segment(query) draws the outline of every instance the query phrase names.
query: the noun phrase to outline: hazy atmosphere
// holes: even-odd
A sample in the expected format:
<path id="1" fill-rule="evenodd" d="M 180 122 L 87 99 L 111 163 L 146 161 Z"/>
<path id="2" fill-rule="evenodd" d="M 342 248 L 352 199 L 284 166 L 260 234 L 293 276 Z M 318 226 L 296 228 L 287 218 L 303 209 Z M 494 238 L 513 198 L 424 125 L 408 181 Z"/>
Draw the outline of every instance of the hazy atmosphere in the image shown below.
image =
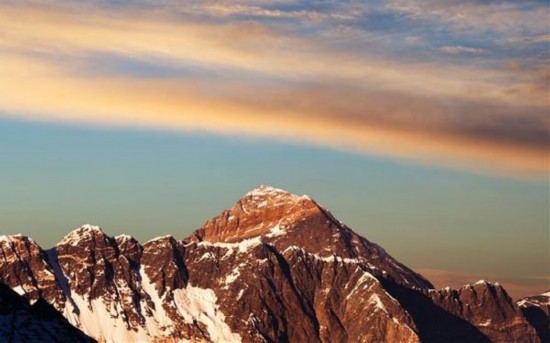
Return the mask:
<path id="1" fill-rule="evenodd" d="M 170 234 L 181 240 L 259 184 L 266 184 L 300 194 L 308 194 L 360 234 L 384 247 L 391 255 L 430 278 L 436 286 L 459 286 L 482 278 L 501 282 L 514 297 L 540 293 L 550 288 L 549 30 L 547 1 L 369 1 L 244 1 L 231 3 L 212 1 L 142 1 L 0 1 L 0 234 L 24 233 L 46 248 L 54 246 L 68 232 L 85 223 L 99 225 L 110 235 L 127 233 L 144 242 L 156 236 Z"/>

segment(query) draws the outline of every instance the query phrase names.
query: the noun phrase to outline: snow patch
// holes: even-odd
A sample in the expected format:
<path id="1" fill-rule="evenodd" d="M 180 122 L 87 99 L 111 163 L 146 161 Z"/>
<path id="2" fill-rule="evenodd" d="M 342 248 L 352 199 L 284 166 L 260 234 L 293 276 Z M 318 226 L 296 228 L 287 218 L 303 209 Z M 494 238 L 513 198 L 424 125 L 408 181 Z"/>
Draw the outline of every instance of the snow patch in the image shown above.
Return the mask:
<path id="1" fill-rule="evenodd" d="M 26 291 L 24 289 L 21 285 L 17 286 L 11 289 L 16 292 L 20 295 L 25 295 L 26 293 Z"/>
<path id="2" fill-rule="evenodd" d="M 485 327 L 490 325 L 492 321 L 490 320 L 492 319 L 487 319 L 485 322 L 477 324 L 477 326 L 480 326 Z"/>
<path id="3" fill-rule="evenodd" d="M 213 253 L 211 252 L 207 252 L 203 254 L 197 261 L 198 262 L 205 260 L 211 259 L 215 259 L 215 257 Z"/>
<path id="4" fill-rule="evenodd" d="M 239 334 L 233 332 L 225 322 L 225 315 L 219 309 L 217 302 L 217 297 L 212 289 L 204 289 L 189 285 L 184 289 L 179 289 L 174 291 L 175 302 L 179 313 L 183 316 L 187 323 L 191 323 L 195 320 L 204 324 L 212 341 L 215 342 L 241 342 L 242 340 Z"/>
<path id="5" fill-rule="evenodd" d="M 152 239 L 146 242 L 144 245 L 150 243 L 161 240 L 171 240 L 169 239 L 174 238 L 170 235 L 165 235 L 163 236 L 159 236 Z"/>
<path id="6" fill-rule="evenodd" d="M 270 238 L 285 235 L 286 233 L 286 231 L 281 228 L 280 223 L 276 225 L 275 225 L 266 236 Z"/>
<path id="7" fill-rule="evenodd" d="M 87 299 L 83 296 L 73 293 L 72 296 L 73 303 L 67 302 L 63 313 L 70 323 L 81 328 L 85 332 L 89 335 L 97 339 L 101 339 L 107 342 L 124 342 L 149 341 L 148 333 L 140 327 L 133 328 L 138 331 L 128 330 L 122 316 L 123 310 L 118 303 L 113 302 L 109 305 L 105 304 L 103 298 Z M 77 312 L 73 306 L 76 306 Z"/>
<path id="8" fill-rule="evenodd" d="M 521 300 L 517 302 L 518 307 L 524 307 L 528 302 L 528 300 L 524 299 Z"/>
<path id="9" fill-rule="evenodd" d="M 241 337 L 237 334 L 232 332 L 228 325 L 225 322 L 225 316 L 219 309 L 217 302 L 217 298 L 213 290 L 209 289 L 204 289 L 190 285 L 182 289 L 177 289 L 173 291 L 174 298 L 173 302 L 167 302 L 166 294 L 160 297 L 157 291 L 142 267 L 140 270 L 143 290 L 149 295 L 154 305 L 154 309 L 151 309 L 153 314 L 153 321 L 146 320 L 147 330 L 153 337 L 166 337 L 170 335 L 174 329 L 174 323 L 164 309 L 163 304 L 175 308 L 179 316 L 184 319 L 185 323 L 191 324 L 195 321 L 202 323 L 206 328 L 211 340 L 215 342 L 241 342 Z"/>
<path id="10" fill-rule="evenodd" d="M 85 224 L 80 227 L 72 231 L 65 236 L 57 245 L 63 245 L 68 244 L 73 246 L 77 246 L 82 238 L 87 236 L 94 235 L 105 235 L 101 228 L 99 226 L 95 226 L 90 224 Z"/>
<path id="11" fill-rule="evenodd" d="M 146 273 L 142 264 L 139 272 L 141 279 L 141 284 L 144 292 L 148 294 L 154 306 L 150 310 L 152 311 L 153 317 L 146 321 L 147 331 L 153 336 L 161 336 L 165 334 L 164 330 L 173 327 L 174 324 L 167 314 L 163 306 L 164 301 L 160 297 L 154 285 Z M 142 301 L 142 307 L 147 308 L 147 304 L 144 298 Z"/>
<path id="12" fill-rule="evenodd" d="M 534 306 L 538 307 L 541 306 L 550 305 L 550 291 L 548 291 L 537 296 L 529 297 L 530 298 L 525 298 L 517 302 L 517 305 L 520 307 Z"/>
<path id="13" fill-rule="evenodd" d="M 380 298 L 377 294 L 372 294 L 370 298 L 369 299 L 369 303 L 375 305 L 375 308 L 384 311 L 385 313 L 389 313 L 388 312 L 386 308 L 382 302 Z"/>
<path id="14" fill-rule="evenodd" d="M 238 268 L 239 267 L 235 267 L 229 275 L 227 275 L 224 284 L 225 282 L 226 287 L 230 284 L 234 282 L 240 276 L 240 272 Z"/>
<path id="15" fill-rule="evenodd" d="M 127 241 L 132 240 L 133 240 L 133 237 L 129 235 L 125 234 L 120 234 L 122 235 L 119 235 L 115 237 L 114 236 L 115 240 Z"/>
<path id="16" fill-rule="evenodd" d="M 236 243 L 214 242 L 215 243 L 204 241 L 197 243 L 197 246 L 211 246 L 223 248 L 230 250 L 236 250 L 240 253 L 246 253 L 249 249 L 253 248 L 262 244 L 261 236 L 249 239 L 246 239 Z"/>
<path id="17" fill-rule="evenodd" d="M 20 234 L 8 235 L 1 235 L 0 238 L 0 242 L 4 242 L 2 241 L 8 242 L 12 242 L 16 239 L 22 238 L 23 236 L 23 235 L 19 233 Z"/>
<path id="18" fill-rule="evenodd" d="M 261 185 L 246 193 L 245 196 L 249 196 L 250 197 L 261 196 L 272 195 L 270 196 L 277 195 L 290 195 L 290 193 L 284 190 L 269 186 L 265 185 Z"/>
<path id="19" fill-rule="evenodd" d="M 321 256 L 315 253 L 310 253 L 306 251 L 302 248 L 294 245 L 290 245 L 282 252 L 283 256 L 286 252 L 296 250 L 301 251 L 303 254 L 314 258 L 314 259 L 326 262 L 334 262 L 350 264 L 359 264 L 366 263 L 366 260 L 363 258 L 347 258 L 335 255 L 325 256 Z"/>
<path id="20" fill-rule="evenodd" d="M 355 292 L 360 289 L 360 285 L 364 289 L 370 288 L 373 284 L 366 282 L 369 281 L 374 281 L 378 283 L 378 281 L 374 276 L 367 272 L 364 272 L 364 273 L 357 281 L 354 287 L 346 297 L 346 301 L 347 300 L 352 297 Z"/>

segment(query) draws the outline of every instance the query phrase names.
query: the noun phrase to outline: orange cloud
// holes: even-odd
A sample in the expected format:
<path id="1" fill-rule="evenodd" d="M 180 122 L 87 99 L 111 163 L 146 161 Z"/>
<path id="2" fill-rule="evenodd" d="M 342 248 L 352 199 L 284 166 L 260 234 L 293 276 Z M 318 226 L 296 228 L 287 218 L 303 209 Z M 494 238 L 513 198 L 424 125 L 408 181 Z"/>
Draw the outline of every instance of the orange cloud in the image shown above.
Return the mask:
<path id="1" fill-rule="evenodd" d="M 341 52 L 327 49 L 318 41 L 286 36 L 267 26 L 256 23 L 218 24 L 182 22 L 164 14 L 145 15 L 140 11 L 122 16 L 105 13 L 77 14 L 65 9 L 7 7 L 0 7 L 0 106 L 4 114 L 29 119 L 65 121 L 110 126 L 116 125 L 175 130 L 201 130 L 220 134 L 273 139 L 304 143 L 503 175 L 546 177 L 549 167 L 547 140 L 548 136 L 547 99 L 539 93 L 521 91 L 530 81 L 509 70 L 476 70 L 445 65 L 411 64 L 395 61 L 381 61 L 363 53 Z M 196 77 L 144 78 L 88 70 L 86 60 L 99 53 L 108 53 L 145 61 L 168 68 L 199 67 L 230 72 L 231 78 L 215 79 Z M 248 72 L 253 78 L 238 77 Z M 517 91 L 510 92 L 511 82 Z M 522 125 L 515 126 L 520 116 Z"/>

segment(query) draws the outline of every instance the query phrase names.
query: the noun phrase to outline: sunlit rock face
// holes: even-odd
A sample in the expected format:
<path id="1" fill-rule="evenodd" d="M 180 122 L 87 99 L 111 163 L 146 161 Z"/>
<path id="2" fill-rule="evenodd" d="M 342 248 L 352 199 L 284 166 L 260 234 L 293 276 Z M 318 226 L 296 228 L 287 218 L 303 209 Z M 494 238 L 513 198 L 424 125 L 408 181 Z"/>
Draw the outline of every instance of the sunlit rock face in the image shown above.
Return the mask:
<path id="1" fill-rule="evenodd" d="M 158 237 L 142 245 L 128 235 L 110 237 L 97 227 L 86 225 L 71 232 L 52 249 L 44 251 L 31 239 L 21 236 L 5 236 L 0 239 L 0 280 L 32 301 L 43 299 L 54 306 L 71 323 L 98 340 L 122 342 L 139 341 L 290 342 L 345 342 L 490 341 L 539 341 L 539 334 L 499 285 L 481 282 L 458 289 L 435 290 L 429 281 L 394 259 L 381 247 L 356 234 L 308 196 L 299 196 L 267 186 L 261 186 L 248 193 L 233 206 L 207 222 L 183 241 L 170 236 Z"/>

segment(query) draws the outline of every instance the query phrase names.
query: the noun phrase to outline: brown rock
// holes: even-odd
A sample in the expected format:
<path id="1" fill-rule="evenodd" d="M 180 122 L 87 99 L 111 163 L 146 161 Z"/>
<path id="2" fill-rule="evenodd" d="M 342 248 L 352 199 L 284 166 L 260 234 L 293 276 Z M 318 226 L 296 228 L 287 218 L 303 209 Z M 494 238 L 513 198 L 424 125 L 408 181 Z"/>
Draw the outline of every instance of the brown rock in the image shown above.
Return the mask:
<path id="1" fill-rule="evenodd" d="M 518 305 L 529 322 L 536 330 L 542 342 L 550 342 L 550 290 L 544 293 L 539 295 L 524 298 L 517 302 Z"/>

